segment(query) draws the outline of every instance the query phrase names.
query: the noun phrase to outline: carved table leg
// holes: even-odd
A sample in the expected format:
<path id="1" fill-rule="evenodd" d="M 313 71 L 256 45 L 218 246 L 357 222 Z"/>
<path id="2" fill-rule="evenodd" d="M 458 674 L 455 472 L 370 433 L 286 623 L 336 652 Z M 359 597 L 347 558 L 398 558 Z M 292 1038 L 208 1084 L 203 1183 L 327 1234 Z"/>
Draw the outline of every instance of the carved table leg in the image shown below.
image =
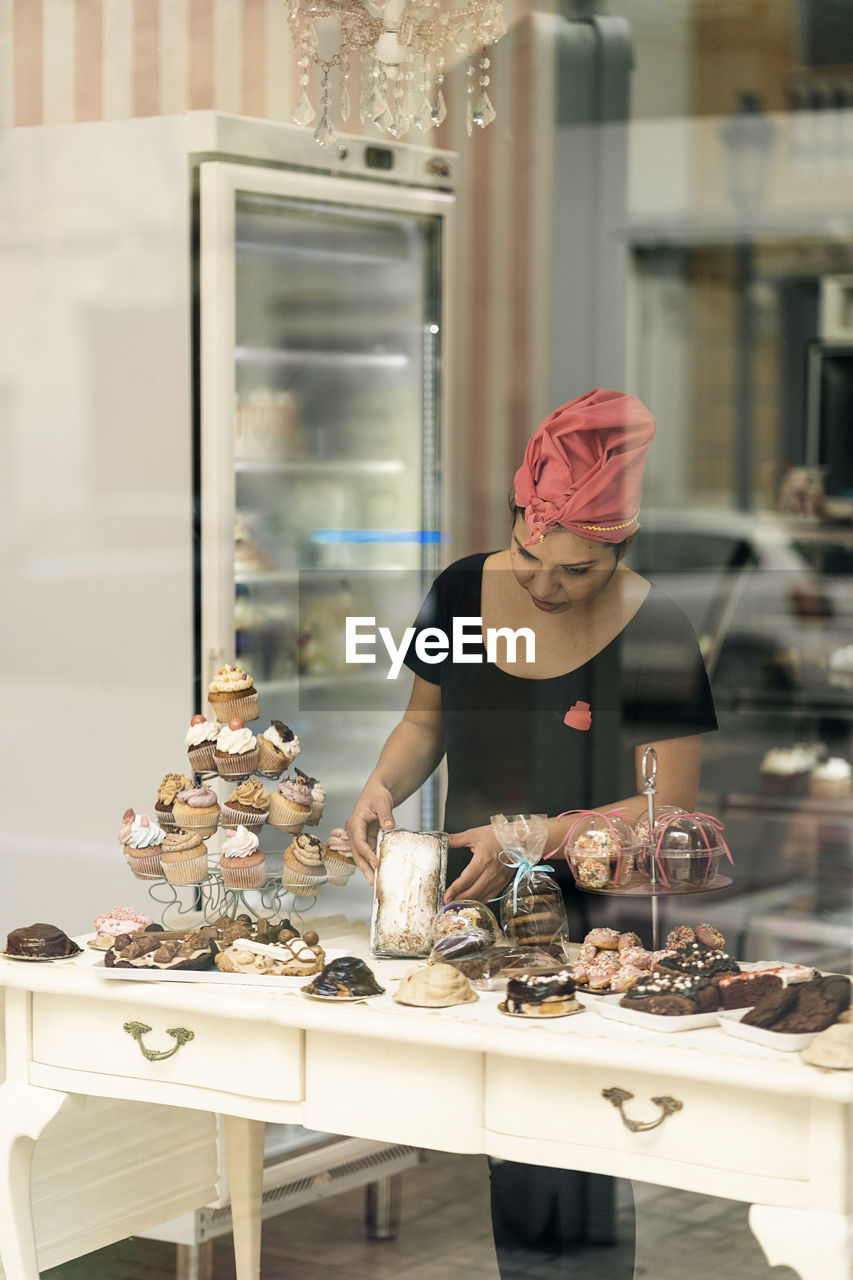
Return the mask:
<path id="1" fill-rule="evenodd" d="M 261 1220 L 265 1123 L 231 1116 L 224 1116 L 224 1123 L 233 1226 L 236 1280 L 260 1280 Z"/>
<path id="2" fill-rule="evenodd" d="M 849 1280 L 851 1272 L 851 1256 L 848 1218 L 842 1214 L 752 1205 L 749 1212 L 749 1223 L 771 1266 L 786 1265 L 797 1271 L 803 1280 Z"/>
<path id="3" fill-rule="evenodd" d="M 31 1186 L 32 1159 L 36 1141 L 48 1124 L 65 1105 L 84 1105 L 80 1096 L 7 1081 L 0 1086 L 0 1253 L 7 1280 L 38 1280 L 39 1273 L 32 1215 Z"/>

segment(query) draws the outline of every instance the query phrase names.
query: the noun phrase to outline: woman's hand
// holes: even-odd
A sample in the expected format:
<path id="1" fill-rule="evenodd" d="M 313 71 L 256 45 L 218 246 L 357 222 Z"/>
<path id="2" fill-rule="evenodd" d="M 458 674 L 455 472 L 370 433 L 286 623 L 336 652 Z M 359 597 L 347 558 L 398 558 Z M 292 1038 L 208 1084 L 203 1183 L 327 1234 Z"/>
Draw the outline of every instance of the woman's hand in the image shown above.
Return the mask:
<path id="1" fill-rule="evenodd" d="M 354 861 L 369 883 L 373 885 L 377 866 L 376 843 L 379 830 L 391 830 L 396 826 L 392 813 L 392 798 L 389 789 L 376 783 L 369 783 L 359 798 L 346 824 L 346 830 L 349 837 Z"/>
<path id="2" fill-rule="evenodd" d="M 506 888 L 513 876 L 513 869 L 500 862 L 498 856 L 502 847 L 490 826 L 484 826 L 449 835 L 448 841 L 450 848 L 470 848 L 472 853 L 471 860 L 461 874 L 446 890 L 444 901 L 448 902 L 461 898 L 468 898 L 483 902 L 487 902 L 496 897 Z"/>

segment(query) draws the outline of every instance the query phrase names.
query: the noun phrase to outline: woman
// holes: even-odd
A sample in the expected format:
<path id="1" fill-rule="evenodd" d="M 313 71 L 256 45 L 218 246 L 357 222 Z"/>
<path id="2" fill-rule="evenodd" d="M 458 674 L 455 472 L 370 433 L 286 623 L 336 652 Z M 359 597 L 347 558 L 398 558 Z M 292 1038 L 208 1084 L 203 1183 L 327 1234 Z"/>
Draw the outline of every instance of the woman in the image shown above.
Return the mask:
<path id="1" fill-rule="evenodd" d="M 375 833 L 394 826 L 393 808 L 419 787 L 447 755 L 448 787 L 444 821 L 452 853 L 446 901 L 462 897 L 488 901 L 503 893 L 513 873 L 497 858 L 501 849 L 488 821 L 492 812 L 541 812 L 549 815 L 548 849 L 557 848 L 572 819 L 558 816 L 569 810 L 622 808 L 633 820 L 648 810 L 639 764 L 645 747 L 654 745 L 658 759 L 658 803 L 694 808 L 701 761 L 701 734 L 717 725 L 699 646 L 683 613 L 622 560 L 637 529 L 643 468 L 656 423 L 637 397 L 597 389 L 555 410 L 533 434 L 513 484 L 511 543 L 506 550 L 463 558 L 438 576 L 417 618 L 416 631 L 436 626 L 449 636 L 455 618 L 482 618 L 483 630 L 504 628 L 532 636 L 535 645 L 499 646 L 493 662 L 424 662 L 408 650 L 414 682 L 406 714 L 389 738 L 347 824 L 355 860 L 371 883 L 376 862 Z M 585 1222 L 595 1219 L 595 1199 L 610 1181 L 495 1161 L 492 1168 L 493 1221 L 502 1277 L 520 1276 L 530 1259 L 566 1258 L 584 1230 L 577 1208 L 592 1198 Z M 557 877 L 565 896 L 573 939 L 580 938 L 603 901 L 577 892 L 564 861 L 558 860 Z M 606 1258 L 608 1280 L 633 1276 L 633 1241 L 629 1242 L 620 1271 Z M 567 715 L 580 702 L 589 707 L 589 728 L 582 717 Z M 585 1260 L 583 1276 L 595 1274 Z"/>

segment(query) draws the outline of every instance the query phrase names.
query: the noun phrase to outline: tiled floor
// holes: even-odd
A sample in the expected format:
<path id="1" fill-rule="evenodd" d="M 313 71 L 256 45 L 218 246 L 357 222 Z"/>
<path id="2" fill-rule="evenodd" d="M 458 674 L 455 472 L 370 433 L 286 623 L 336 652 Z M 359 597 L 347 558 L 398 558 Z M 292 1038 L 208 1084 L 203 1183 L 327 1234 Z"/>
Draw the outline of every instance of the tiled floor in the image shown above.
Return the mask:
<path id="1" fill-rule="evenodd" d="M 422 1166 L 404 1175 L 401 1227 L 395 1240 L 376 1242 L 365 1238 L 363 1191 L 348 1193 L 264 1222 L 261 1280 L 445 1280 L 449 1276 L 473 1280 L 498 1280 L 488 1211 L 488 1173 L 483 1158 L 432 1153 Z M 637 1208 L 636 1280 L 797 1280 L 789 1268 L 770 1268 L 746 1224 L 746 1207 L 728 1200 L 712 1199 L 645 1185 L 634 1188 Z M 129 1240 L 44 1273 L 43 1280 L 170 1280 L 175 1274 L 176 1258 L 174 1246 L 147 1240 Z M 570 1269 L 531 1270 L 529 1280 L 590 1280 L 606 1273 L 607 1249 L 595 1249 L 586 1257 L 576 1258 Z M 234 1275 L 230 1235 L 213 1242 L 212 1268 L 199 1280 L 232 1280 Z"/>

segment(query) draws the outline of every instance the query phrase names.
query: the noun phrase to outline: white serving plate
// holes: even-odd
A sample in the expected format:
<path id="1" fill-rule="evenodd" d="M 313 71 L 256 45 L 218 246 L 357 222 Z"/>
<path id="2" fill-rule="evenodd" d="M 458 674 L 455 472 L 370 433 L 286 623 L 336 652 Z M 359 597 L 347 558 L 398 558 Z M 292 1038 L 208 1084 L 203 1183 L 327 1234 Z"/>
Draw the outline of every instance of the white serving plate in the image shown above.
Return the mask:
<path id="1" fill-rule="evenodd" d="M 718 1012 L 669 1016 L 648 1014 L 631 1009 L 621 1007 L 620 1003 L 624 993 L 606 996 L 589 1007 L 595 1008 L 605 1018 L 633 1025 L 645 1029 L 666 1032 L 686 1031 L 708 1027 L 718 1026 Z"/>
<path id="2" fill-rule="evenodd" d="M 775 1032 L 770 1029 L 747 1025 L 743 1025 L 741 1020 L 749 1010 L 745 1008 L 731 1010 L 721 1010 L 716 1014 L 723 1031 L 732 1036 L 783 1052 L 796 1052 L 810 1045 L 819 1033 L 813 1032 L 799 1034 Z"/>

